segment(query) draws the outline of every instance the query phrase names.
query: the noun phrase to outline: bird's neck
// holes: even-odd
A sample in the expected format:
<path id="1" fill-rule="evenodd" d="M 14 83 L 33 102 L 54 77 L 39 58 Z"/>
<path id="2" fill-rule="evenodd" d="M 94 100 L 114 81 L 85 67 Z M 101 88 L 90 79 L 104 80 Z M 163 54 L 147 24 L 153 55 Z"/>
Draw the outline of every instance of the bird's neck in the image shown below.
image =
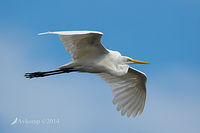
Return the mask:
<path id="1" fill-rule="evenodd" d="M 109 72 L 112 76 L 120 76 L 124 75 L 128 72 L 129 66 L 127 65 L 116 65 L 116 69 L 113 69 L 113 70 Z"/>

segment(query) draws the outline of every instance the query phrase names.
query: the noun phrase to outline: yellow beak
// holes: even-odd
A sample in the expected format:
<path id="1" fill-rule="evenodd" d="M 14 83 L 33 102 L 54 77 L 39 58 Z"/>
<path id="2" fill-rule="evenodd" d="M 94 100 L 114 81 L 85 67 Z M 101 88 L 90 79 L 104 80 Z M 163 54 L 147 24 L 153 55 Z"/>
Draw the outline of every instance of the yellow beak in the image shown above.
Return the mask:
<path id="1" fill-rule="evenodd" d="M 142 61 L 131 59 L 130 60 L 135 64 L 150 64 L 150 63 Z"/>

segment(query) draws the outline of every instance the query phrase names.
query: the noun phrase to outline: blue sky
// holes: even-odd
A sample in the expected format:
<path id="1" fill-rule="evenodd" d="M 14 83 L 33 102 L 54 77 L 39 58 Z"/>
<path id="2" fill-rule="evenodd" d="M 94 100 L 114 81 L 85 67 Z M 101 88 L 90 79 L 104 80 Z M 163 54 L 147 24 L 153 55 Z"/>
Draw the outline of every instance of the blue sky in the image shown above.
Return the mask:
<path id="1" fill-rule="evenodd" d="M 165 133 L 189 132 L 193 133 L 200 132 L 199 122 L 200 118 L 200 99 L 199 95 L 200 91 L 200 64 L 199 60 L 200 40 L 200 2 L 197 0 L 153 0 L 115 1 L 103 0 L 99 1 L 85 0 L 62 0 L 58 1 L 48 0 L 35 0 L 35 1 L 23 0 L 17 1 L 11 0 L 1 1 L 0 8 L 0 73 L 0 78 L 1 82 L 0 87 L 0 133 L 6 133 L 11 132 L 22 133 L 49 132 L 47 133 L 61 132 L 82 133 L 94 132 L 98 133 L 105 132 L 125 132 L 130 133 L 134 132 Z M 147 87 L 147 98 L 145 107 L 142 115 L 135 118 L 123 116 L 116 109 L 116 105 L 111 104 L 113 97 L 108 85 L 98 77 L 92 74 L 88 74 L 72 73 L 43 78 L 29 80 L 24 78 L 24 73 L 28 72 L 53 70 L 66 63 L 71 62 L 71 55 L 65 51 L 64 46 L 56 35 L 51 35 L 37 36 L 38 33 L 49 31 L 63 31 L 65 30 L 93 30 L 103 32 L 102 42 L 106 48 L 119 51 L 123 55 L 131 57 L 135 59 L 147 61 L 151 63 L 150 65 L 131 65 L 135 68 L 145 72 L 148 78 Z M 28 120 L 59 119 L 59 123 L 55 124 L 20 124 L 10 125 L 17 118 L 23 120 L 28 119 Z"/>

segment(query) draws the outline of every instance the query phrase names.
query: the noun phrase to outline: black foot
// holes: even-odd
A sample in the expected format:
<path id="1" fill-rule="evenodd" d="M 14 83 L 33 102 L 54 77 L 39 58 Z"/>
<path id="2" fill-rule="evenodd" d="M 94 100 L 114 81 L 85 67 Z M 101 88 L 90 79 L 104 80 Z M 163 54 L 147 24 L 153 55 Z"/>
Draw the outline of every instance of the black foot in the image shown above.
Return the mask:
<path id="1" fill-rule="evenodd" d="M 44 73 L 42 72 L 36 72 L 32 73 L 26 73 L 24 76 L 27 78 L 31 79 L 32 78 L 43 77 L 44 75 Z"/>

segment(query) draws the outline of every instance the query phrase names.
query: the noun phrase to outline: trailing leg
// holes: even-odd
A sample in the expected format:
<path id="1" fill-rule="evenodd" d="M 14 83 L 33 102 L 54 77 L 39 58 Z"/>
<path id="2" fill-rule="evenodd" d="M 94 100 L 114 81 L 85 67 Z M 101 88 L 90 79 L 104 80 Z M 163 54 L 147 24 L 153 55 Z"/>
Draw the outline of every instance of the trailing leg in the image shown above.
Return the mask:
<path id="1" fill-rule="evenodd" d="M 53 75 L 64 73 L 67 73 L 77 71 L 72 69 L 74 68 L 64 68 L 66 69 L 61 69 L 52 71 L 40 72 L 29 73 L 25 73 L 24 77 L 25 76 L 27 78 L 31 79 L 32 78 L 43 77 Z"/>

